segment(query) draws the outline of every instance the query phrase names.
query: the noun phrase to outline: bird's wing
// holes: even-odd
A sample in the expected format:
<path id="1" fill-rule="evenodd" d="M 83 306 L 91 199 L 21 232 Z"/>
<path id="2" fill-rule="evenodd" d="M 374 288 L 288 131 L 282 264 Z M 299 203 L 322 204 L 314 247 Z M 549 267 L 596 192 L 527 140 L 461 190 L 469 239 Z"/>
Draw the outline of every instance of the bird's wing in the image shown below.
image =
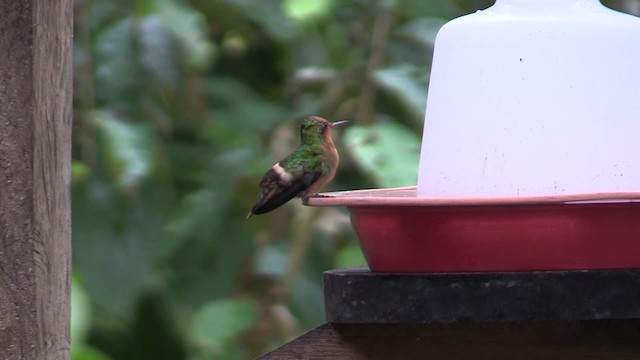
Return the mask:
<path id="1" fill-rule="evenodd" d="M 260 198 L 251 211 L 252 214 L 260 214 L 268 212 L 282 205 L 311 186 L 321 175 L 321 171 L 313 172 L 305 171 L 305 164 L 301 163 L 295 174 L 289 174 L 289 177 L 284 177 L 273 168 L 267 172 L 260 183 L 260 187 L 262 191 Z"/>

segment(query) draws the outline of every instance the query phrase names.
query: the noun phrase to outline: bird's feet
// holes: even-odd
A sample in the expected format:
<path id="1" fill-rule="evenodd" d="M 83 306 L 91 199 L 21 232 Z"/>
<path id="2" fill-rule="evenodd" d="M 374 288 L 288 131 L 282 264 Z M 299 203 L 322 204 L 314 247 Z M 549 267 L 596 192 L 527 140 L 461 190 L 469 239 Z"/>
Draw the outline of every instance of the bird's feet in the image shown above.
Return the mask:
<path id="1" fill-rule="evenodd" d="M 307 194 L 302 197 L 302 203 L 306 205 L 307 205 L 310 198 L 314 197 L 318 197 L 322 198 L 329 197 L 329 196 L 323 194 L 317 193 L 313 193 L 315 194 Z"/>

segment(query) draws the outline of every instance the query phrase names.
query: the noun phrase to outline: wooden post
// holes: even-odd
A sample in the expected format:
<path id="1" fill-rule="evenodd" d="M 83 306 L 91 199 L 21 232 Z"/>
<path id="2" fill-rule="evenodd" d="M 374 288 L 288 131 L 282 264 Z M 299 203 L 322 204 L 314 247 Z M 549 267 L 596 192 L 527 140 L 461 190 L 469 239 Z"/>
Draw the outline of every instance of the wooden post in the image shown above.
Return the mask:
<path id="1" fill-rule="evenodd" d="M 3 360 L 24 359 L 70 359 L 70 270 L 71 248 L 70 207 L 70 169 L 72 114 L 72 42 L 73 0 L 0 0 L 0 115 L 0 356 Z"/>

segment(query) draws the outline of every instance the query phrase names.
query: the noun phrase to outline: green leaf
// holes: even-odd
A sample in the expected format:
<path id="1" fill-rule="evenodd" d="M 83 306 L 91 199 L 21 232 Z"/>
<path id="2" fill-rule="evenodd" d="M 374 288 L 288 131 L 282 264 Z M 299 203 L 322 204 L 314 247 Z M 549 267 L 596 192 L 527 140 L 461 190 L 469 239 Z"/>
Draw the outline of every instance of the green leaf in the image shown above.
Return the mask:
<path id="1" fill-rule="evenodd" d="M 246 140 L 252 138 L 247 135 L 247 131 L 269 130 L 286 119 L 289 113 L 281 104 L 268 101 L 245 83 L 229 77 L 212 77 L 207 85 L 207 93 L 214 101 L 216 110 L 211 117 L 215 126 L 210 129 L 218 134 L 226 128 L 234 131 L 236 135 Z M 230 136 L 226 135 L 221 137 L 211 133 L 211 138 L 217 141 L 226 141 Z"/>
<path id="2" fill-rule="evenodd" d="M 91 174 L 92 170 L 89 166 L 82 162 L 77 160 L 72 160 L 72 180 L 73 184 L 82 182 L 86 180 Z"/>
<path id="3" fill-rule="evenodd" d="M 296 317 L 301 321 L 313 326 L 320 325 L 324 319 L 324 302 L 321 278 L 321 271 L 311 272 L 307 271 L 299 275 L 294 284 L 290 296 L 290 305 L 291 310 L 295 311 Z"/>
<path id="4" fill-rule="evenodd" d="M 154 148 L 150 126 L 142 123 L 133 123 L 125 121 L 111 111 L 95 110 L 89 116 L 104 137 L 104 151 L 110 166 L 111 173 L 115 176 L 119 185 L 126 188 L 136 186 L 150 174 L 154 160 Z"/>
<path id="5" fill-rule="evenodd" d="M 300 30 L 296 23 L 286 16 L 279 0 L 228 0 L 226 1 L 242 10 L 243 14 L 264 27 L 267 33 L 278 39 L 285 40 L 289 40 L 297 36 Z"/>
<path id="6" fill-rule="evenodd" d="M 431 48 L 435 45 L 436 36 L 439 30 L 446 22 L 445 20 L 438 18 L 416 18 L 409 21 L 397 30 L 397 34 L 400 35 L 421 45 Z"/>
<path id="7" fill-rule="evenodd" d="M 318 326 L 324 322 L 324 301 L 322 283 L 322 272 L 333 267 L 336 242 L 340 241 L 336 237 L 337 233 L 331 234 L 331 232 L 336 231 L 341 232 L 337 229 L 327 229 L 326 225 L 322 226 L 315 222 L 314 225 L 317 228 L 310 234 L 312 241 L 309 247 L 303 266 L 295 275 L 288 301 L 286 304 L 291 313 L 295 318 L 299 327 L 299 331 L 309 330 L 314 327 Z M 300 239 L 291 239 L 291 246 L 296 246 L 295 241 L 300 241 Z M 288 255 L 296 249 L 290 248 L 286 250 Z"/>
<path id="8" fill-rule="evenodd" d="M 84 344 L 86 338 L 92 323 L 91 308 L 89 297 L 84 288 L 75 275 L 72 278 L 71 305 L 71 332 L 72 350 Z"/>
<path id="9" fill-rule="evenodd" d="M 163 21 L 164 25 L 171 29 L 181 41 L 186 51 L 186 63 L 189 67 L 199 70 L 206 69 L 211 63 L 215 55 L 216 51 L 215 45 L 207 39 L 207 24 L 203 14 L 193 9 L 186 2 L 171 0 L 155 0 L 149 10 L 152 13 Z"/>
<path id="10" fill-rule="evenodd" d="M 246 149 L 239 149 L 226 152 L 213 158 L 206 172 L 208 176 L 205 183 L 195 191 L 185 196 L 182 204 L 176 205 L 177 211 L 173 219 L 168 222 L 166 228 L 171 235 L 173 244 L 166 249 L 166 265 L 174 275 L 170 280 L 170 287 L 177 298 L 184 303 L 192 305 L 199 305 L 212 298 L 229 296 L 237 287 L 238 273 L 245 268 L 255 248 L 255 240 L 245 217 L 249 209 L 237 201 L 236 187 L 242 174 L 246 171 L 244 165 L 250 160 L 246 157 L 254 154 Z M 257 194 L 257 189 L 252 191 Z"/>
<path id="11" fill-rule="evenodd" d="M 336 255 L 336 268 L 346 268 L 363 266 L 367 266 L 367 264 L 361 249 L 358 245 L 354 244 L 348 244 L 339 251 Z"/>
<path id="12" fill-rule="evenodd" d="M 455 1 L 447 0 L 432 0 L 428 1 L 420 0 L 403 0 L 403 6 L 399 7 L 400 13 L 409 16 L 426 16 L 439 17 L 447 19 L 461 15 L 460 10 Z"/>
<path id="13" fill-rule="evenodd" d="M 376 82 L 382 89 L 400 101 L 400 102 L 412 115 L 417 120 L 422 121 L 426 107 L 427 91 L 427 74 L 424 70 L 420 71 L 417 67 L 408 65 L 404 65 L 395 67 L 382 69 L 375 71 L 373 75 Z"/>
<path id="14" fill-rule="evenodd" d="M 104 103 L 112 103 L 127 102 L 134 97 L 139 78 L 138 73 L 138 66 L 136 56 L 136 23 L 134 19 L 128 17 L 116 22 L 99 33 L 95 42 L 95 85 L 97 99 Z"/>
<path id="15" fill-rule="evenodd" d="M 286 254 L 275 246 L 271 245 L 263 248 L 258 254 L 255 272 L 261 275 L 278 277 L 286 275 L 287 265 L 288 260 Z"/>
<path id="16" fill-rule="evenodd" d="M 326 14 L 333 8 L 333 0 L 316 0 L 312 1 L 306 0 L 286 0 L 283 4 L 286 13 L 289 17 L 303 22 Z"/>
<path id="17" fill-rule="evenodd" d="M 140 61 L 147 73 L 160 85 L 170 88 L 174 91 L 178 91 L 181 66 L 182 52 L 175 39 L 172 32 L 166 24 L 159 16 L 152 15 L 146 17 L 140 21 L 139 25 Z"/>
<path id="18" fill-rule="evenodd" d="M 134 196 L 127 196 L 118 190 L 105 179 L 94 176 L 86 182 L 74 188 L 72 199 L 73 203 L 73 268 L 82 275 L 84 287 L 95 305 L 94 312 L 96 321 L 100 316 L 115 319 L 120 322 L 133 314 L 135 300 L 143 288 L 155 278 L 153 261 L 163 243 L 163 226 L 171 209 L 170 194 L 167 188 L 151 183 L 139 189 Z"/>
<path id="19" fill-rule="evenodd" d="M 71 360 L 110 360 L 113 359 L 101 351 L 89 346 L 83 345 L 81 346 L 72 348 Z"/>
<path id="20" fill-rule="evenodd" d="M 254 324 L 258 317 L 259 306 L 256 302 L 248 299 L 238 299 L 236 300 L 217 300 L 206 303 L 195 314 L 192 321 L 190 332 L 193 341 L 200 346 L 216 349 L 222 349 L 228 342 L 233 340 L 242 333 L 250 328 Z"/>
<path id="21" fill-rule="evenodd" d="M 92 1 L 82 5 L 90 5 L 88 8 L 89 12 L 87 17 L 89 29 L 91 33 L 96 34 L 116 19 L 118 20 L 123 18 L 123 4 L 115 1 L 110 1 L 101 0 L 97 1 Z M 82 42 L 76 35 L 74 38 L 74 43 Z M 81 16 L 75 15 L 79 18 Z"/>
<path id="22" fill-rule="evenodd" d="M 404 126 L 393 122 L 383 122 L 365 126 L 359 125 L 354 125 L 345 130 L 344 140 L 353 158 L 364 171 L 375 180 L 378 186 L 385 187 L 392 187 L 416 185 L 420 152 L 420 138 Z"/>

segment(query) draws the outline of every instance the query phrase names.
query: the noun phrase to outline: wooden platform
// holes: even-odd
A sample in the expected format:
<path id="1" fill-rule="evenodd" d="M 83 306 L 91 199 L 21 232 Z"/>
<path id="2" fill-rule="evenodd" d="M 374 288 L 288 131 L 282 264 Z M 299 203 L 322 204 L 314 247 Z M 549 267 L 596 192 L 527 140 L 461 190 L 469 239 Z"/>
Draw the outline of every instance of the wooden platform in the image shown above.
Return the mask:
<path id="1" fill-rule="evenodd" d="M 640 270 L 449 274 L 376 274 L 362 268 L 324 272 L 325 300 L 327 323 L 264 355 L 260 359 L 635 359 L 640 357 Z"/>

